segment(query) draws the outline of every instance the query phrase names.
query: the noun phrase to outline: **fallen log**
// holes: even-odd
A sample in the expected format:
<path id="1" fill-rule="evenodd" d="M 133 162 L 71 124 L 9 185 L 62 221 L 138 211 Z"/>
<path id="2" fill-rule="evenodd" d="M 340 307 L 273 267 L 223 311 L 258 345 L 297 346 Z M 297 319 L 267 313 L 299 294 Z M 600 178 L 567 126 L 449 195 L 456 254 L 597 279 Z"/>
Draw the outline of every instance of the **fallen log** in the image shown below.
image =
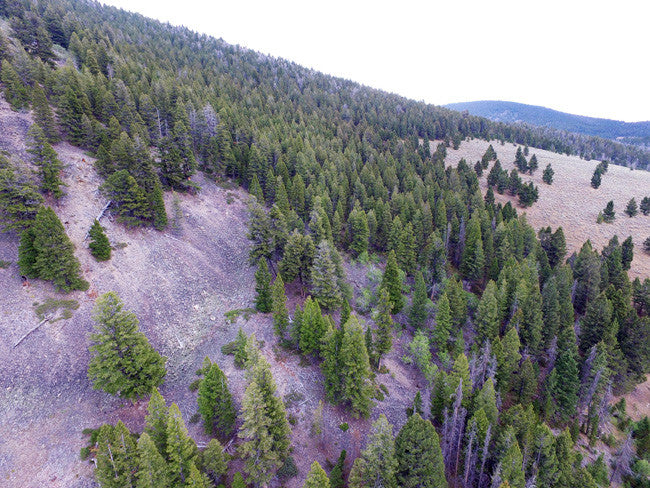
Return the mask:
<path id="1" fill-rule="evenodd" d="M 50 318 L 49 317 L 44 319 L 40 322 L 35 327 L 30 330 L 25 334 L 14 344 L 13 348 L 17 347 L 20 343 L 32 333 L 42 326 L 42 325 L 50 320 Z"/>

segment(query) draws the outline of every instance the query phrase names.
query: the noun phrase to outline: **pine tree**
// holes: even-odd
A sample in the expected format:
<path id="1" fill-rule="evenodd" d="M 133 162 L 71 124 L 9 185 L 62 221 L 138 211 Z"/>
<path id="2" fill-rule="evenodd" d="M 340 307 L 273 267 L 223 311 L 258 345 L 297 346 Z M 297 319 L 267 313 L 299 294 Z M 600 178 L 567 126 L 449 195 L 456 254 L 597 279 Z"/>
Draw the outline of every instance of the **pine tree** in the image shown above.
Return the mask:
<path id="1" fill-rule="evenodd" d="M 59 176 L 63 166 L 56 153 L 48 141 L 42 129 L 34 123 L 30 128 L 27 135 L 27 151 L 32 157 L 34 164 L 40 167 L 41 190 L 51 194 L 56 198 L 63 196 L 63 192 L 60 187 L 64 185 Z"/>
<path id="2" fill-rule="evenodd" d="M 498 411 L 495 388 L 492 378 L 488 378 L 481 389 L 475 397 L 473 406 L 475 411 L 482 410 L 488 421 L 491 425 L 496 425 L 498 417 Z"/>
<path id="3" fill-rule="evenodd" d="M 288 236 L 283 257 L 279 264 L 279 268 L 285 282 L 290 283 L 294 281 L 298 278 L 303 285 L 309 281 L 311 267 L 314 259 L 315 249 L 311 236 L 306 236 L 295 230 Z"/>
<path id="4" fill-rule="evenodd" d="M 150 206 L 144 191 L 126 169 L 115 172 L 108 177 L 100 189 L 105 196 L 110 199 L 117 209 L 118 221 L 130 226 L 137 226 L 144 225 L 152 218 Z"/>
<path id="5" fill-rule="evenodd" d="M 168 471 L 172 488 L 183 488 L 190 476 L 191 467 L 195 467 L 195 463 L 198 455 L 198 451 L 195 443 L 189 435 L 178 406 L 174 403 L 169 408 L 167 423 L 167 438 L 166 455 Z"/>
<path id="6" fill-rule="evenodd" d="M 516 376 L 514 388 L 513 388 L 518 399 L 518 403 L 524 406 L 528 406 L 537 390 L 537 376 L 530 358 L 526 358 L 523 362 Z"/>
<path id="7" fill-rule="evenodd" d="M 647 196 L 642 199 L 639 207 L 642 214 L 646 216 L 650 214 L 650 197 Z"/>
<path id="8" fill-rule="evenodd" d="M 97 437 L 97 445 L 95 477 L 102 488 L 121 488 L 134 486 L 136 482 L 135 475 L 137 468 L 137 448 L 135 440 L 121 420 L 115 426 L 109 425 L 104 425 L 100 427 Z"/>
<path id="9" fill-rule="evenodd" d="M 455 275 L 450 279 L 449 279 L 445 288 L 445 293 L 449 301 L 452 323 L 455 327 L 459 329 L 463 327 L 467 319 L 467 298 L 461 282 Z"/>
<path id="10" fill-rule="evenodd" d="M 438 357 L 445 362 L 447 358 L 447 352 L 450 333 L 452 327 L 451 312 L 449 302 L 446 293 L 443 293 L 438 300 L 437 305 L 437 310 L 435 318 L 435 327 L 432 333 L 432 342 L 435 346 L 438 352 Z"/>
<path id="11" fill-rule="evenodd" d="M 258 263 L 258 269 L 255 274 L 256 285 L 255 287 L 257 295 L 255 299 L 255 306 L 258 311 L 264 313 L 270 312 L 272 309 L 271 282 L 272 277 L 269 271 L 267 263 L 265 259 L 261 259 Z"/>
<path id="12" fill-rule="evenodd" d="M 497 384 L 502 394 L 507 393 L 510 389 L 513 374 L 516 370 L 519 364 L 521 358 L 520 349 L 520 343 L 519 336 L 515 328 L 511 327 L 501 341 L 495 341 L 495 353 L 497 361 Z"/>
<path id="13" fill-rule="evenodd" d="M 539 166 L 537 158 L 535 154 L 534 153 L 528 163 L 528 171 L 530 175 L 533 175 L 536 170 Z"/>
<path id="14" fill-rule="evenodd" d="M 306 479 L 303 485 L 303 488 L 330 488 L 330 481 L 325 472 L 318 462 L 314 461 L 311 466 Z"/>
<path id="15" fill-rule="evenodd" d="M 395 472 L 397 467 L 397 461 L 395 457 L 395 443 L 392 432 L 392 426 L 383 414 L 372 425 L 366 447 L 355 461 L 349 476 L 349 488 L 362 488 L 379 486 L 389 488 L 396 488 Z"/>
<path id="16" fill-rule="evenodd" d="M 340 454 L 338 459 L 336 463 L 330 472 L 329 479 L 331 488 L 345 488 L 344 475 L 344 469 L 345 461 L 347 454 L 346 450 L 343 449 Z"/>
<path id="17" fill-rule="evenodd" d="M 555 364 L 555 370 L 551 374 L 556 376 L 556 381 L 550 383 L 554 386 L 552 394 L 558 407 L 558 413 L 563 421 L 567 421 L 575 415 L 578 398 L 579 382 L 579 377 L 578 362 L 579 358 L 574 331 L 571 325 L 568 324 L 563 327 L 558 338 L 558 357 Z"/>
<path id="18" fill-rule="evenodd" d="M 32 92 L 32 104 L 35 124 L 41 127 L 49 143 L 53 144 L 59 141 L 60 139 L 53 112 L 48 102 L 44 92 L 40 85 L 36 85 Z"/>
<path id="19" fill-rule="evenodd" d="M 629 270 L 634 257 L 634 244 L 632 239 L 632 235 L 625 239 L 621 245 L 621 250 L 622 254 L 621 258 L 622 270 Z"/>
<path id="20" fill-rule="evenodd" d="M 228 469 L 229 455 L 224 452 L 224 448 L 220 442 L 216 439 L 211 439 L 206 448 L 202 453 L 202 467 L 214 482 L 217 484 L 223 475 L 227 473 Z"/>
<path id="21" fill-rule="evenodd" d="M 598 189 L 601 184 L 602 180 L 602 174 L 599 168 L 600 167 L 597 167 L 592 176 L 591 180 L 591 184 L 592 188 L 597 189 Z"/>
<path id="22" fill-rule="evenodd" d="M 268 483 L 283 462 L 288 453 L 290 428 L 282 401 L 276 395 L 276 386 L 271 373 L 269 365 L 254 345 L 256 340 L 253 334 L 249 339 L 247 350 L 249 350 L 247 365 L 249 382 L 242 403 L 242 413 L 243 423 L 238 434 L 242 442 L 239 450 L 245 464 L 245 468 L 250 480 L 255 483 L 262 484 Z"/>
<path id="23" fill-rule="evenodd" d="M 605 208 L 602 212 L 604 222 L 609 223 L 613 222 L 615 219 L 615 214 L 613 201 L 610 200 L 607 204 Z"/>
<path id="24" fill-rule="evenodd" d="M 304 304 L 300 327 L 299 338 L 299 346 L 301 351 L 306 355 L 314 354 L 317 355 L 320 353 L 321 343 L 328 329 L 328 322 L 322 315 L 321 309 L 318 300 L 313 300 L 308 296 Z"/>
<path id="25" fill-rule="evenodd" d="M 427 307 L 428 298 L 426 286 L 422 273 L 418 271 L 415 278 L 415 285 L 411 307 L 409 313 L 409 324 L 416 330 L 422 327 L 426 321 L 427 313 Z"/>
<path id="26" fill-rule="evenodd" d="M 605 338 L 612 324 L 613 307 L 605 292 L 601 292 L 593 301 L 589 302 L 586 308 L 585 315 L 581 322 L 581 330 L 579 346 L 581 351 L 585 353 L 593 346 Z"/>
<path id="27" fill-rule="evenodd" d="M 510 445 L 504 453 L 500 461 L 501 471 L 501 477 L 511 488 L 525 488 L 525 476 L 522 468 L 523 464 L 523 458 L 517 439 L 513 436 Z"/>
<path id="28" fill-rule="evenodd" d="M 138 463 L 137 479 L 136 488 L 156 488 L 169 486 L 169 481 L 165 459 L 159 452 L 155 444 L 147 432 L 143 432 L 140 437 L 137 443 Z"/>
<path id="29" fill-rule="evenodd" d="M 94 317 L 96 324 L 95 333 L 91 334 L 91 358 L 88 369 L 88 377 L 93 383 L 93 387 L 124 398 L 137 398 L 151 393 L 153 389 L 162 383 L 166 373 L 165 368 L 166 358 L 160 356 L 151 346 L 144 335 L 139 330 L 137 317 L 131 312 L 123 310 L 123 304 L 114 292 L 108 292 L 97 299 L 94 310 Z"/>
<path id="30" fill-rule="evenodd" d="M 29 102 L 29 95 L 27 89 L 16 72 L 14 68 L 8 60 L 4 59 L 2 62 L 0 72 L 0 80 L 2 83 L 5 98 L 13 110 L 19 110 L 28 106 Z"/>
<path id="31" fill-rule="evenodd" d="M 145 431 L 154 443 L 159 452 L 166 455 L 167 435 L 168 409 L 164 400 L 157 388 L 153 388 L 153 390 L 147 408 L 148 414 L 145 419 Z"/>
<path id="32" fill-rule="evenodd" d="M 0 222 L 3 226 L 3 230 L 15 230 L 21 232 L 29 227 L 34 219 L 42 203 L 43 199 L 31 182 L 27 175 L 16 171 L 6 158 L 0 154 Z"/>
<path id="33" fill-rule="evenodd" d="M 404 298 L 401 290 L 401 286 L 400 272 L 397 263 L 395 252 L 391 250 L 388 256 L 385 270 L 381 282 L 380 289 L 385 289 L 388 291 L 392 305 L 392 313 L 394 314 L 399 312 L 404 307 Z"/>
<path id="34" fill-rule="evenodd" d="M 474 213 L 468 224 L 466 237 L 460 265 L 460 270 L 464 278 L 475 283 L 481 282 L 484 273 L 485 259 L 481 234 L 480 219 L 478 213 Z"/>
<path id="35" fill-rule="evenodd" d="M 345 324 L 342 322 L 340 330 L 335 330 L 331 328 L 326 332 L 321 349 L 321 356 L 323 360 L 320 367 L 324 377 L 324 383 L 326 395 L 329 401 L 333 403 L 337 403 L 341 401 L 341 392 L 342 380 L 341 371 L 339 365 L 339 360 L 342 338 L 345 332 Z"/>
<path id="36" fill-rule="evenodd" d="M 289 323 L 289 316 L 286 304 L 287 299 L 283 280 L 281 274 L 278 274 L 271 287 L 273 320 L 274 330 L 277 335 L 282 338 L 285 336 Z"/>
<path id="37" fill-rule="evenodd" d="M 484 291 L 478 306 L 475 321 L 478 337 L 478 343 L 482 343 L 487 340 L 492 341 L 498 336 L 500 327 L 498 304 L 496 294 L 497 290 L 494 281 L 490 280 L 487 285 Z"/>
<path id="38" fill-rule="evenodd" d="M 92 255 L 99 261 L 108 261 L 111 257 L 111 248 L 110 243 L 105 233 L 103 228 L 97 220 L 95 220 L 89 231 L 89 236 L 91 240 L 89 246 Z"/>
<path id="39" fill-rule="evenodd" d="M 231 394 L 228 388 L 227 379 L 225 375 L 216 363 L 210 363 L 206 356 L 206 363 L 210 365 L 206 372 L 204 369 L 204 377 L 199 384 L 198 395 L 198 400 L 199 412 L 202 416 L 206 433 L 214 435 L 223 440 L 229 439 L 233 432 L 236 417 L 236 413 Z"/>
<path id="40" fill-rule="evenodd" d="M 636 201 L 633 197 L 627 204 L 625 209 L 624 211 L 628 217 L 632 218 L 638 214 L 638 209 Z"/>
<path id="41" fill-rule="evenodd" d="M 311 270 L 311 285 L 310 289 L 312 294 L 326 310 L 332 310 L 340 307 L 344 297 L 340 285 L 340 277 L 337 269 L 336 262 L 337 256 L 334 256 L 337 252 L 327 240 L 324 240 L 318 245 Z"/>
<path id="42" fill-rule="evenodd" d="M 212 484 L 206 475 L 200 472 L 194 463 L 189 466 L 189 475 L 187 481 L 183 486 L 186 488 L 212 488 Z"/>
<path id="43" fill-rule="evenodd" d="M 554 173 L 555 173 L 550 163 L 549 163 L 544 170 L 542 178 L 543 182 L 549 185 L 553 184 L 554 177 Z"/>
<path id="44" fill-rule="evenodd" d="M 422 419 L 417 413 L 409 417 L 397 436 L 395 442 L 395 456 L 397 460 L 397 469 L 396 476 L 398 485 L 405 488 L 447 488 L 447 483 L 443 458 L 438 435 L 430 421 Z"/>
<path id="45" fill-rule="evenodd" d="M 380 289 L 378 302 L 374 317 L 375 323 L 377 326 L 377 337 L 374 344 L 377 357 L 377 366 L 378 368 L 382 356 L 386 355 L 392 348 L 392 337 L 393 321 L 391 315 L 391 304 L 388 292 L 384 289 Z"/>
<path id="46" fill-rule="evenodd" d="M 367 215 L 362 209 L 356 208 L 348 215 L 348 226 L 351 240 L 350 247 L 356 257 L 360 255 L 368 250 L 368 246 L 370 234 L 368 224 Z"/>
<path id="47" fill-rule="evenodd" d="M 354 414 L 365 417 L 369 416 L 372 403 L 371 399 L 372 389 L 369 383 L 370 373 L 370 366 L 368 353 L 366 347 L 363 328 L 353 314 L 345 325 L 344 334 L 341 341 L 340 351 L 338 355 L 341 381 L 341 396 L 343 400 L 349 403 Z"/>
<path id="48" fill-rule="evenodd" d="M 19 265 L 22 273 L 29 277 L 51 280 L 55 286 L 65 291 L 80 289 L 84 290 L 88 288 L 88 283 L 81 277 L 80 264 L 74 255 L 74 246 L 66 234 L 63 225 L 54 212 L 50 207 L 40 207 L 32 226 L 23 232 L 19 248 Z"/>

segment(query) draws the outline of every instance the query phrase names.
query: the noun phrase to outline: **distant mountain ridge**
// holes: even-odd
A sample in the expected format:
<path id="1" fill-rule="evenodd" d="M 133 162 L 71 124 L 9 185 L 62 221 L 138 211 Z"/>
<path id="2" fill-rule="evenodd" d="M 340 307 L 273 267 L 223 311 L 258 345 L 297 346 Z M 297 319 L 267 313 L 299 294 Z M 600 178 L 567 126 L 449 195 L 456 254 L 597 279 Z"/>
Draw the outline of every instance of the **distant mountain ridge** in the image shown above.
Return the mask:
<path id="1" fill-rule="evenodd" d="M 539 106 L 503 101 L 474 101 L 470 102 L 452 103 L 444 106 L 450 109 L 460 111 L 466 111 L 473 115 L 485 117 L 495 121 L 507 123 L 515 123 L 520 122 L 610 139 L 633 144 L 650 146 L 650 121 L 640 122 L 626 122 L 571 114 Z"/>

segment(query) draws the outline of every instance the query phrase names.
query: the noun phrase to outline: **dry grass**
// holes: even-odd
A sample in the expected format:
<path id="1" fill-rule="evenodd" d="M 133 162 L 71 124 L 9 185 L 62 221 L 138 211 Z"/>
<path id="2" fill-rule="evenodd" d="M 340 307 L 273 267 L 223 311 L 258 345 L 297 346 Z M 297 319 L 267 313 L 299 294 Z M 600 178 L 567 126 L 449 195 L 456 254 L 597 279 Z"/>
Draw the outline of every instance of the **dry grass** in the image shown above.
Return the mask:
<path id="1" fill-rule="evenodd" d="M 530 155 L 536 154 L 539 162 L 539 168 L 533 176 L 521 175 L 525 182 L 532 180 L 539 188 L 539 201 L 527 209 L 519 209 L 520 214 L 525 212 L 529 223 L 536 229 L 550 225 L 554 229 L 562 225 L 567 241 L 568 254 L 578 250 L 587 239 L 599 250 L 616 234 L 621 241 L 631 235 L 635 246 L 634 258 L 630 271 L 630 277 L 650 277 L 650 254 L 642 252 L 642 243 L 650 234 L 650 217 L 639 214 L 633 218 L 627 217 L 623 211 L 628 201 L 634 196 L 638 205 L 643 197 L 650 196 L 650 172 L 630 169 L 610 164 L 599 189 L 595 190 L 590 185 L 592 174 L 599 161 L 586 161 L 574 156 L 568 156 L 537 149 L 530 148 Z M 470 140 L 462 143 L 458 150 L 448 148 L 446 163 L 454 166 L 464 157 L 471 166 L 482 157 L 490 143 L 482 140 Z M 517 146 L 512 144 L 501 145 L 498 141 L 491 141 L 503 167 L 509 171 L 515 167 L 514 162 Z M 611 224 L 596 224 L 596 218 L 609 200 L 613 200 L 617 219 Z M 542 183 L 542 171 L 550 162 L 555 172 L 553 185 Z M 494 193 L 497 201 L 505 202 L 509 200 L 516 205 L 516 198 Z M 486 181 L 488 169 L 480 180 L 483 191 L 487 190 Z"/>

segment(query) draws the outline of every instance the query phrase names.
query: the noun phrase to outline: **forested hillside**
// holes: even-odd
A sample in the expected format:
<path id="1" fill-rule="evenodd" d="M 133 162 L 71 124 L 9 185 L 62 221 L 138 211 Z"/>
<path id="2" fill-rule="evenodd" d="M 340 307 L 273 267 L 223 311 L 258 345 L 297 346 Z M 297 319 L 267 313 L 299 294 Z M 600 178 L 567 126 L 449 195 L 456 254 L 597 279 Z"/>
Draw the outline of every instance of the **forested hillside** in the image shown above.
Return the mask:
<path id="1" fill-rule="evenodd" d="M 614 396 L 630 390 L 650 372 L 650 278 L 630 280 L 628 274 L 636 250 L 631 236 L 614 237 L 602 250 L 587 242 L 569 256 L 564 229 L 551 222 L 537 233 L 520 213 L 538 201 L 539 187 L 518 175 L 540 170 L 535 148 L 646 168 L 650 154 L 604 139 L 500 123 L 409 100 L 326 75 L 179 28 L 85 0 L 5 1 L 0 4 L 0 77 L 4 98 L 30 127 L 7 144 L 0 160 L 0 216 L 7 242 L 18 248 L 13 262 L 0 261 L 16 282 L 50 283 L 58 290 L 57 319 L 75 321 L 86 337 L 65 335 L 73 352 L 82 340 L 85 353 L 71 362 L 88 370 L 68 395 L 90 419 L 120 419 L 119 423 L 79 425 L 78 440 L 85 434 L 81 458 L 93 463 L 95 480 L 103 487 L 309 486 L 553 487 L 648 486 L 650 421 L 632 422 Z M 27 390 L 19 367 L 32 356 L 22 348 L 29 335 L 55 316 L 34 304 L 41 323 L 15 340 L 5 393 L 11 420 L 24 419 L 13 392 Z M 447 151 L 470 139 L 494 140 L 478 160 L 446 164 Z M 502 168 L 498 141 L 520 143 L 511 172 Z M 46 398 L 52 399 L 61 378 L 56 372 L 69 359 L 50 370 Z M 650 195 L 638 195 L 641 205 L 630 218 L 645 219 L 650 211 Z M 14 286 L 6 310 L 30 299 Z M 92 202 L 93 216 L 78 216 L 83 201 Z M 249 195 L 246 217 L 239 211 L 244 190 Z M 83 302 L 77 316 L 66 292 Z M 550 163 L 544 171 L 544 185 L 554 183 Z M 105 412 L 128 410 L 131 422 Z M 91 386 L 105 395 L 88 404 Z M 518 199 L 501 204 L 494 192 Z M 607 163 L 600 163 L 598 177 L 606 178 Z M 91 405 L 102 405 L 102 414 L 94 418 Z M 132 251 L 116 237 L 136 242 Z M 239 240 L 246 225 L 249 247 Z M 68 144 L 87 151 L 87 160 Z M 11 480 L 19 467 L 12 461 Z"/>
<path id="2" fill-rule="evenodd" d="M 473 115 L 484 117 L 494 121 L 509 123 L 523 123 L 537 126 L 548 127 L 564 131 L 572 132 L 646 146 L 650 143 L 650 121 L 642 122 L 626 122 L 614 120 L 582 116 L 562 112 L 543 107 L 512 102 L 498 101 L 474 101 L 449 104 L 445 107 L 459 111 L 467 111 Z"/>

